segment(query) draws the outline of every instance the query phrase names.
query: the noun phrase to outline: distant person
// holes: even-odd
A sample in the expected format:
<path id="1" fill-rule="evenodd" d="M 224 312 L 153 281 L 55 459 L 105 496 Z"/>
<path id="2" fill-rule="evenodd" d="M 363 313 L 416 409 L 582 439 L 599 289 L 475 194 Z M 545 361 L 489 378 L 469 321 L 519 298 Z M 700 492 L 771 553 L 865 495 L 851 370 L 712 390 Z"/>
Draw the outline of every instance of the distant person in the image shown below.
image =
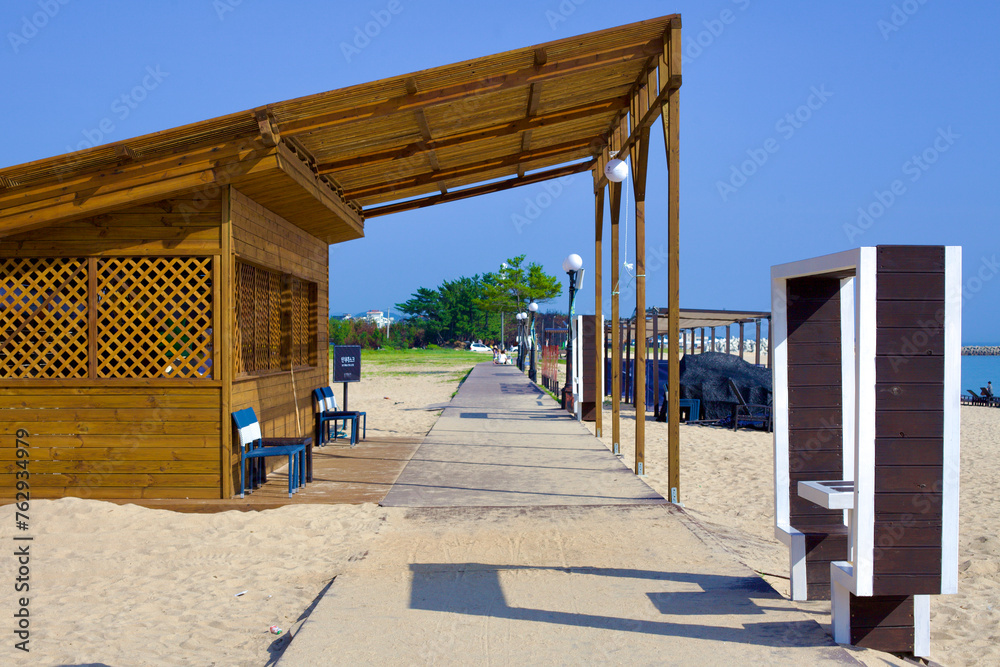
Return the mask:
<path id="1" fill-rule="evenodd" d="M 987 398 L 993 398 L 994 396 L 991 381 L 988 381 L 986 388 L 985 394 Z"/>
<path id="2" fill-rule="evenodd" d="M 505 352 L 501 349 L 500 353 L 499 354 L 499 364 L 502 365 L 506 365 L 507 363 L 507 356 Z"/>

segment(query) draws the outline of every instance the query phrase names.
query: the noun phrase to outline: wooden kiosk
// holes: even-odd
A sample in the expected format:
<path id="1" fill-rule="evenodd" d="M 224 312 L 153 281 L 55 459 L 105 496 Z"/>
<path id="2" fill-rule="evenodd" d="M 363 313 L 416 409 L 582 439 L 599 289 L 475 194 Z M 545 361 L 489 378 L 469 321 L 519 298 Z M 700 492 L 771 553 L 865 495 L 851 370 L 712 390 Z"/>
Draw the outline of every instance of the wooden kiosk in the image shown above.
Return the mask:
<path id="1" fill-rule="evenodd" d="M 825 587 L 832 596 L 833 631 L 836 642 L 925 656 L 929 654 L 929 595 L 957 593 L 958 550 L 960 344 L 961 328 L 961 248 L 938 246 L 873 246 L 772 267 L 775 442 L 775 534 L 789 546 L 793 599 L 820 598 Z"/>

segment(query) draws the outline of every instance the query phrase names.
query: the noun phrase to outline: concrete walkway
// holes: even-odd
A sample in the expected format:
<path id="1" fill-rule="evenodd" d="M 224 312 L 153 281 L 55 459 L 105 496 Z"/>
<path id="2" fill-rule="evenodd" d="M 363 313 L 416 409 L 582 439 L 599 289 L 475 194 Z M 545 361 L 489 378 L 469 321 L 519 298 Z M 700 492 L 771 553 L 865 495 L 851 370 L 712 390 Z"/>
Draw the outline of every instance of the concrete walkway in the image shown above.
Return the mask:
<path id="1" fill-rule="evenodd" d="M 859 664 L 848 650 L 834 644 L 827 631 L 828 614 L 804 614 L 724 550 L 712 536 L 681 509 L 667 503 L 512 367 L 477 366 L 401 475 L 383 504 L 406 507 L 388 510 L 387 523 L 370 549 L 340 573 L 305 615 L 279 660 L 280 665 L 579 665 L 602 664 L 655 665 L 828 665 Z"/>
<path id="2" fill-rule="evenodd" d="M 383 506 L 425 507 L 456 507 L 590 505 L 662 503 L 664 499 L 635 475 L 599 441 L 514 366 L 476 365 L 382 502 Z"/>

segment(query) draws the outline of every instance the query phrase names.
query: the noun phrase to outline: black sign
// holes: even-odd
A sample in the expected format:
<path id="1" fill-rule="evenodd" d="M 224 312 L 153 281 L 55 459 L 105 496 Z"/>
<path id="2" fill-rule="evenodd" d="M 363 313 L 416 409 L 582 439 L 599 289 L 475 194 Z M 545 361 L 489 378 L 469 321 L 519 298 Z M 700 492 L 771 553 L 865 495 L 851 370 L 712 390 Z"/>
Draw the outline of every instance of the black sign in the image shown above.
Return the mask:
<path id="1" fill-rule="evenodd" d="M 337 383 L 344 382 L 359 382 L 361 379 L 361 346 L 357 345 L 334 345 L 333 350 L 334 357 L 333 364 L 333 382 Z"/>

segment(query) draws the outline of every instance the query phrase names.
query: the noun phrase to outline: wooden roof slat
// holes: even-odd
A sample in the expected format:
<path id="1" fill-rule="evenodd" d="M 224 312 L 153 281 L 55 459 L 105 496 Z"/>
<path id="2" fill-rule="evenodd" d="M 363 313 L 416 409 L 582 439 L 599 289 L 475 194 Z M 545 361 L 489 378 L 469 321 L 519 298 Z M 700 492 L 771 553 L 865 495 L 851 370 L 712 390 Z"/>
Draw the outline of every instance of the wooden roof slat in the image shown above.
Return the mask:
<path id="1" fill-rule="evenodd" d="M 353 198 L 390 191 L 404 187 L 409 187 L 432 183 L 438 180 L 455 176 L 459 176 L 467 172 L 498 168 L 525 163 L 557 155 L 562 156 L 566 151 L 587 148 L 591 141 L 587 139 L 573 141 L 558 145 L 535 150 L 502 158 L 493 159 L 443 170 L 436 174 L 426 174 L 385 182 L 379 186 L 352 190 L 348 189 L 346 193 L 348 197 Z"/>
<path id="2" fill-rule="evenodd" d="M 471 95 L 504 90 L 536 82 L 542 82 L 568 73 L 595 70 L 620 59 L 639 56 L 648 57 L 662 53 L 662 40 L 658 38 L 636 45 L 619 47 L 566 61 L 549 62 L 538 68 L 530 66 L 493 79 L 480 79 L 469 82 L 462 82 L 411 95 L 405 94 L 378 103 L 322 114 L 303 120 L 279 122 L 280 129 L 283 133 L 294 134 L 325 125 L 332 125 L 394 113 L 403 110 L 411 110 L 459 99 Z M 279 108 L 275 106 L 275 115 L 279 116 Z"/>

